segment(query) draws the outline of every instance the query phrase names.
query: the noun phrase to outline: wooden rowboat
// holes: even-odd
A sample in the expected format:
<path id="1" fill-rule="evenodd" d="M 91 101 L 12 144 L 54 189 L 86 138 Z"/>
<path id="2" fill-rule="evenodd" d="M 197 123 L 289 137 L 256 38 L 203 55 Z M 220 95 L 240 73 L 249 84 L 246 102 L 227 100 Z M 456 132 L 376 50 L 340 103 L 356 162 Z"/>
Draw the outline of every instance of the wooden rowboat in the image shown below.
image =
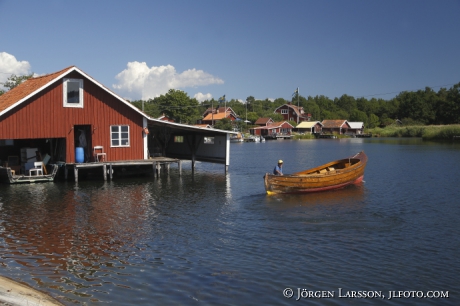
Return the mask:
<path id="1" fill-rule="evenodd" d="M 345 187 L 347 185 L 360 183 L 363 179 L 365 169 L 367 161 L 367 155 L 362 151 L 351 157 L 334 161 L 314 168 L 288 175 L 280 176 L 266 173 L 264 177 L 265 187 L 267 194 L 292 193 L 303 193 L 323 191 Z"/>
<path id="2" fill-rule="evenodd" d="M 13 174 L 10 167 L 0 167 L 0 183 L 16 184 L 23 183 L 34 183 L 49 182 L 53 182 L 57 173 L 58 169 L 58 165 L 52 163 L 51 168 L 51 173 L 43 175 L 37 175 L 33 176 L 20 174 L 20 175 Z"/>

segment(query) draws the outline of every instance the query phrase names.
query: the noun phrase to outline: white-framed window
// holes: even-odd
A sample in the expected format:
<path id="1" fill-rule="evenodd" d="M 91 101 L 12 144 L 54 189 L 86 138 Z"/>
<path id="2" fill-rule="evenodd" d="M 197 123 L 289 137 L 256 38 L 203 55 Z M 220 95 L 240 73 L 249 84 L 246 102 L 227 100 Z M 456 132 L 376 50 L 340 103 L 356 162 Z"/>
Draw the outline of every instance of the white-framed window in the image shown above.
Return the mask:
<path id="1" fill-rule="evenodd" d="M 83 79 L 69 79 L 65 78 L 63 81 L 63 107 L 70 107 L 83 108 Z"/>
<path id="2" fill-rule="evenodd" d="M 179 143 L 183 143 L 184 141 L 184 136 L 174 136 L 174 142 Z"/>
<path id="3" fill-rule="evenodd" d="M 288 109 L 281 109 L 281 114 L 288 114 Z"/>
<path id="4" fill-rule="evenodd" d="M 111 126 L 111 147 L 128 147 L 130 146 L 129 125 L 115 125 Z"/>

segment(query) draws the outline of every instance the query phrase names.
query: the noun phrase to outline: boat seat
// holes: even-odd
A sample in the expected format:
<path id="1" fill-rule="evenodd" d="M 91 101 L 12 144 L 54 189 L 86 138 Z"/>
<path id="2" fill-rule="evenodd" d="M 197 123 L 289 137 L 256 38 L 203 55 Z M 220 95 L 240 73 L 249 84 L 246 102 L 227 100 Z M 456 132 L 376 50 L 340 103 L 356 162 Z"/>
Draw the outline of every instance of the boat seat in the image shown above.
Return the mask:
<path id="1" fill-rule="evenodd" d="M 43 162 L 41 161 L 37 162 L 34 162 L 34 168 L 29 169 L 29 176 L 32 176 L 32 174 L 34 171 L 36 176 L 41 175 L 43 175 Z"/>
<path id="2" fill-rule="evenodd" d="M 333 167 L 328 167 L 327 170 L 330 171 L 335 171 L 335 168 Z"/>

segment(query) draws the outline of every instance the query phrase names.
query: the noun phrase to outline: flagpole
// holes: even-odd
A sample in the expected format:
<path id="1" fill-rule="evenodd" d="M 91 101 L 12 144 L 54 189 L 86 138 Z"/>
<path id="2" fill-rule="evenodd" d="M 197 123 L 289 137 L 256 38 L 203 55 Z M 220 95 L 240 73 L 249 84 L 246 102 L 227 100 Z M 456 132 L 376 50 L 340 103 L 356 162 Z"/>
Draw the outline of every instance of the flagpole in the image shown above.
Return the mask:
<path id="1" fill-rule="evenodd" d="M 298 104 L 298 109 L 299 115 L 297 117 L 297 124 L 299 124 L 300 111 L 299 104 L 299 88 L 297 88 L 297 92 Z"/>

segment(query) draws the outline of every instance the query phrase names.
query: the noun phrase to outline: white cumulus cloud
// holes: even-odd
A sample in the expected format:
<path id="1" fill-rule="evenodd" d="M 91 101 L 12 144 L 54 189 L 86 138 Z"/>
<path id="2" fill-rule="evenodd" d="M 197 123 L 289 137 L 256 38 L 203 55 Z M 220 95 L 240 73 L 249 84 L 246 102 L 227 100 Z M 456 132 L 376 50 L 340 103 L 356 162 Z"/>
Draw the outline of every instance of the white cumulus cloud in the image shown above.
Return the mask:
<path id="1" fill-rule="evenodd" d="M 28 61 L 18 61 L 15 56 L 12 55 L 5 52 L 0 52 L 0 83 L 4 83 L 12 74 L 18 75 L 17 76 L 30 74 L 31 67 Z"/>
<path id="2" fill-rule="evenodd" d="M 212 99 L 213 96 L 210 93 L 204 94 L 200 92 L 196 94 L 195 93 L 194 97 L 197 101 L 202 102 L 206 100 L 208 100 Z"/>
<path id="3" fill-rule="evenodd" d="M 131 96 L 132 99 L 139 99 L 147 100 L 161 95 L 167 93 L 169 89 L 181 89 L 191 87 L 204 86 L 214 84 L 224 84 L 223 80 L 201 70 L 191 69 L 178 73 L 174 66 L 170 65 L 154 67 L 156 66 L 149 67 L 145 62 L 129 62 L 126 69 L 115 76 L 119 83 L 111 85 L 116 89 L 120 91 L 124 96 Z"/>

